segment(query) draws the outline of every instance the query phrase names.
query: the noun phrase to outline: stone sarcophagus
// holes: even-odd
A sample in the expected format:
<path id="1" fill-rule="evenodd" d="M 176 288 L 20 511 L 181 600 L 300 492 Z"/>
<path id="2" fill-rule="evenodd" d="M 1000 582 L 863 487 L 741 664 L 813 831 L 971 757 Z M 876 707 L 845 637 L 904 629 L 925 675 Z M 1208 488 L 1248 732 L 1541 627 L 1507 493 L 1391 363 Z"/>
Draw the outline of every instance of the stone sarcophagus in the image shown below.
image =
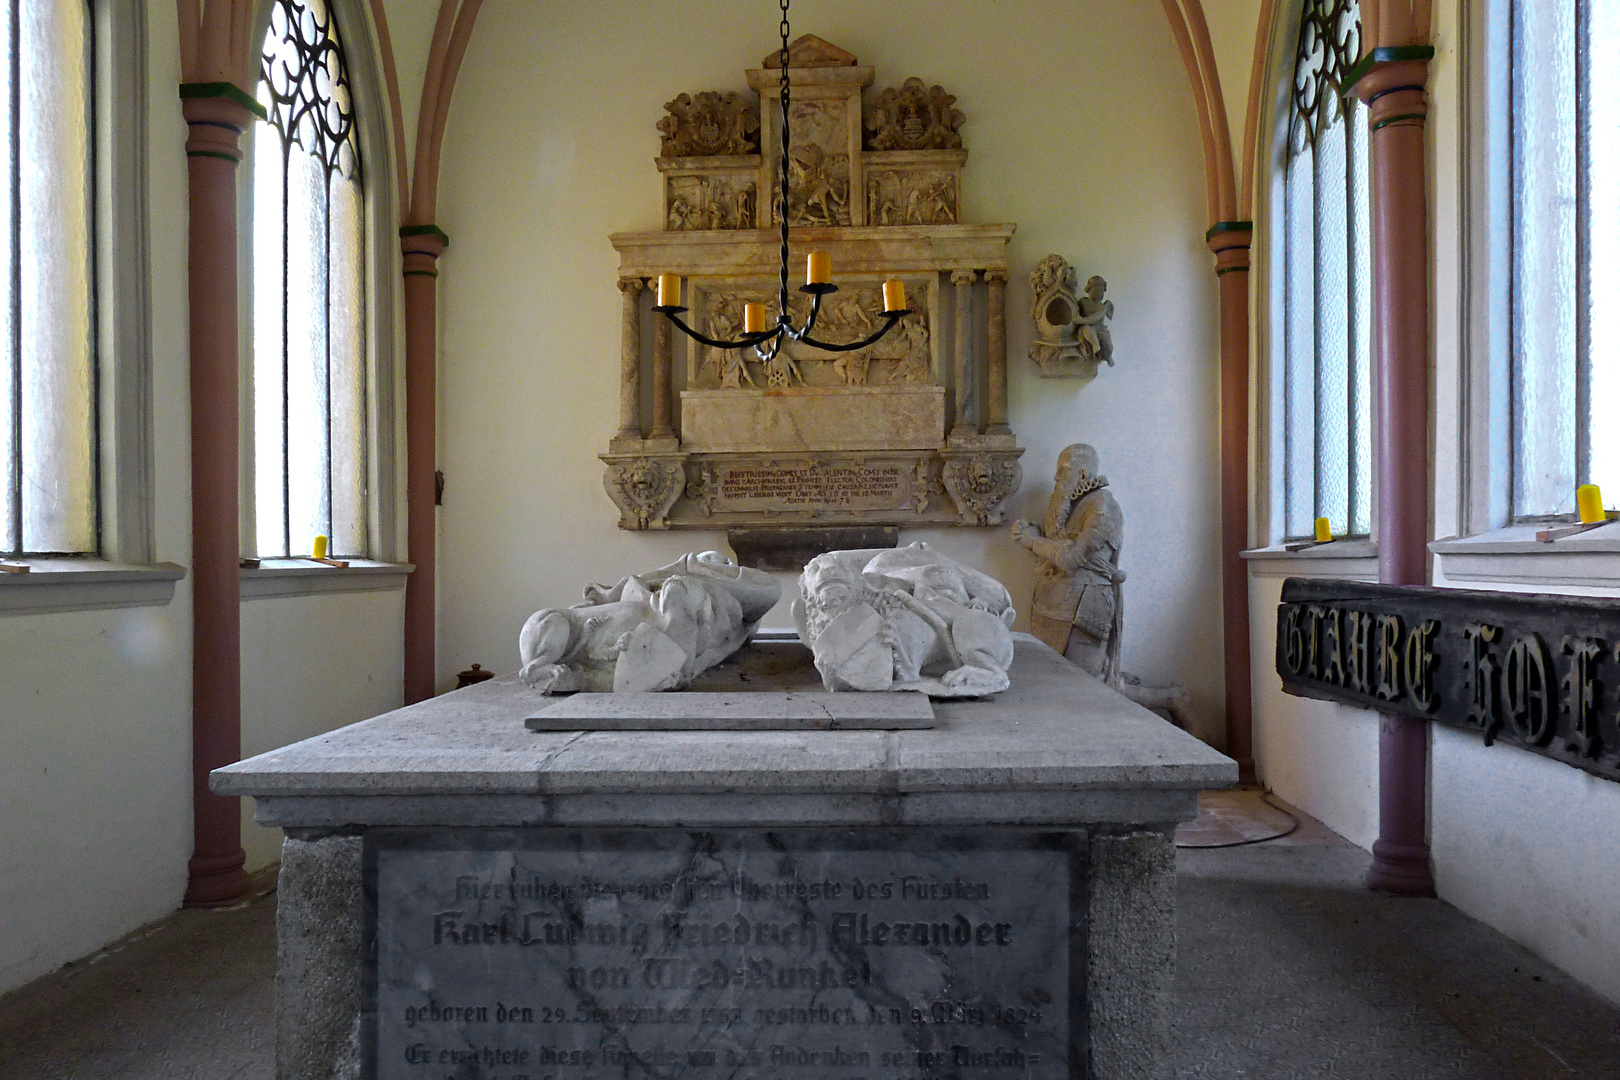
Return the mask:
<path id="1" fill-rule="evenodd" d="M 751 93 L 709 91 L 681 95 L 666 105 L 658 167 L 664 183 L 663 230 L 615 234 L 622 304 L 620 425 L 605 455 L 605 484 L 626 529 L 996 524 L 1020 481 L 1019 448 L 1007 422 L 1005 323 L 1006 246 L 1014 225 L 961 223 L 962 113 L 943 89 L 912 77 L 863 101 L 875 73 L 844 51 L 810 35 L 792 45 L 788 214 L 791 267 L 800 268 L 809 250 L 829 252 L 839 290 L 823 303 L 816 336 L 835 342 L 862 340 L 883 324 L 882 281 L 903 280 L 912 313 L 868 349 L 837 354 L 792 341 L 768 364 L 750 349 L 724 350 L 689 340 L 655 312 L 649 282 L 663 272 L 682 276 L 690 325 L 713 339 L 736 339 L 749 301 L 776 307 L 779 265 L 780 120 L 775 55 L 747 75 Z M 802 326 L 809 298 L 793 290 L 791 314 Z"/>

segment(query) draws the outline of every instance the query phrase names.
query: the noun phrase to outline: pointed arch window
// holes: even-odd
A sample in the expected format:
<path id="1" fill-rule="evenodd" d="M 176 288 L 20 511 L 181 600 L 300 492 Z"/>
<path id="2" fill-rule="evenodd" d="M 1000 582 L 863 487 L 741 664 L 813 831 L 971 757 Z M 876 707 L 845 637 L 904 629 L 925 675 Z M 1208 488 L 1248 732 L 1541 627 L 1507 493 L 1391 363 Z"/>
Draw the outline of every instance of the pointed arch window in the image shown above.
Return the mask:
<path id="1" fill-rule="evenodd" d="M 333 9 L 325 0 L 273 0 L 262 50 L 258 97 L 269 117 L 255 125 L 253 148 L 253 493 L 256 553 L 263 557 L 308 555 L 314 535 L 328 535 L 333 556 L 367 555 L 367 397 L 364 179 L 346 60 Z"/>
<path id="2" fill-rule="evenodd" d="M 1327 517 L 1335 536 L 1368 536 L 1371 525 L 1371 288 L 1367 106 L 1344 92 L 1344 78 L 1360 55 L 1359 5 L 1353 0 L 1307 0 L 1304 6 L 1289 96 L 1283 176 L 1280 296 L 1284 342 L 1282 413 L 1284 528 L 1288 539 L 1313 536 L 1315 518 Z"/>
<path id="3" fill-rule="evenodd" d="M 0 466 L 0 553 L 11 555 L 96 552 L 99 543 L 96 492 L 96 393 L 92 105 L 92 18 L 87 0 L 0 0 L 0 54 L 6 66 L 0 77 L 0 152 L 7 158 L 8 176 L 0 185 L 0 214 L 5 234 L 0 243 Z"/>

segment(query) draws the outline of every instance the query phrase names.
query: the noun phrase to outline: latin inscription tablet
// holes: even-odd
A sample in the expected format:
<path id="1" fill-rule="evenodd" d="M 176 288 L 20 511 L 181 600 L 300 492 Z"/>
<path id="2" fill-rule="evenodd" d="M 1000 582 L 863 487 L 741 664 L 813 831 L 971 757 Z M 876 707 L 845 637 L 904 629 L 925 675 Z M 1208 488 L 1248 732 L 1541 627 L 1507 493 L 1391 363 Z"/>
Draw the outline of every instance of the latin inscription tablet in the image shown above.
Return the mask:
<path id="1" fill-rule="evenodd" d="M 364 1040 L 367 1076 L 432 1080 L 599 1080 L 643 1077 L 677 1080 L 1066 1080 L 1083 1077 L 1084 849 L 1078 834 L 988 830 L 968 835 L 927 830 L 639 831 L 419 829 L 372 831 L 366 850 L 368 921 Z"/>

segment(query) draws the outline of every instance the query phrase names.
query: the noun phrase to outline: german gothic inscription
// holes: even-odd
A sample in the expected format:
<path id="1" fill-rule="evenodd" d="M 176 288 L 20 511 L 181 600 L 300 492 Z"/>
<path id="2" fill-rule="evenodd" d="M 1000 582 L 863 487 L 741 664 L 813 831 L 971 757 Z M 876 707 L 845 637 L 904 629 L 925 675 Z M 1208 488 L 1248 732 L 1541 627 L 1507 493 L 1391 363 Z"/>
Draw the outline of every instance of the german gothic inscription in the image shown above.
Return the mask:
<path id="1" fill-rule="evenodd" d="M 367 1076 L 469 1080 L 594 1080 L 639 1076 L 686 1080 L 1066 1080 L 1083 1077 L 1084 849 L 1075 833 L 987 832 L 970 837 L 918 831 L 738 831 L 374 830 L 366 851 L 368 953 L 365 1046 Z"/>

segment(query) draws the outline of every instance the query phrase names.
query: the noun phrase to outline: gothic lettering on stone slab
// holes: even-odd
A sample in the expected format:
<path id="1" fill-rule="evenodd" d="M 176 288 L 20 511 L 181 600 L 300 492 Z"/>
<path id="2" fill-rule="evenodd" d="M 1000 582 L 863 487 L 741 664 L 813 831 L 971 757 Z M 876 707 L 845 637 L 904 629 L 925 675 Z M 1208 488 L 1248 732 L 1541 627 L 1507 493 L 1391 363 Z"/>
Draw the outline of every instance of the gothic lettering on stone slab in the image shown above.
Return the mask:
<path id="1" fill-rule="evenodd" d="M 958 131 L 966 115 L 954 106 L 956 98 L 937 85 L 930 88 L 918 77 L 910 77 L 898 88 L 889 88 L 878 94 L 868 108 L 865 125 L 867 131 L 866 148 L 879 151 L 892 150 L 955 149 L 963 145 Z"/>
<path id="2" fill-rule="evenodd" d="M 431 1080 L 607 1080 L 611 1078 L 809 1080 L 929 1076 L 1070 1080 L 1084 1075 L 1087 875 L 1084 832 L 884 830 L 507 830 L 460 828 L 375 830 L 367 834 L 363 891 L 377 948 L 364 950 L 364 1076 L 420 1075 Z"/>
<path id="3" fill-rule="evenodd" d="M 958 175 L 955 170 L 870 170 L 867 177 L 867 224 L 886 226 L 953 224 L 958 223 Z"/>
<path id="4" fill-rule="evenodd" d="M 1278 610 L 1277 669 L 1287 692 L 1448 724 L 1478 734 L 1486 745 L 1507 743 L 1620 782 L 1620 684 L 1611 666 L 1620 664 L 1620 603 L 1607 599 L 1485 593 L 1453 589 L 1352 584 L 1325 580 L 1289 579 Z"/>
<path id="5" fill-rule="evenodd" d="M 745 155 L 759 152 L 760 109 L 757 99 L 740 93 L 705 91 L 693 96 L 683 93 L 665 105 L 668 114 L 659 120 L 657 128 L 663 135 L 661 154 L 665 157 L 691 157 Z"/>
<path id="6" fill-rule="evenodd" d="M 756 223 L 757 186 L 754 181 L 729 177 L 709 176 L 682 176 L 670 178 L 666 227 L 670 231 L 753 229 Z"/>

